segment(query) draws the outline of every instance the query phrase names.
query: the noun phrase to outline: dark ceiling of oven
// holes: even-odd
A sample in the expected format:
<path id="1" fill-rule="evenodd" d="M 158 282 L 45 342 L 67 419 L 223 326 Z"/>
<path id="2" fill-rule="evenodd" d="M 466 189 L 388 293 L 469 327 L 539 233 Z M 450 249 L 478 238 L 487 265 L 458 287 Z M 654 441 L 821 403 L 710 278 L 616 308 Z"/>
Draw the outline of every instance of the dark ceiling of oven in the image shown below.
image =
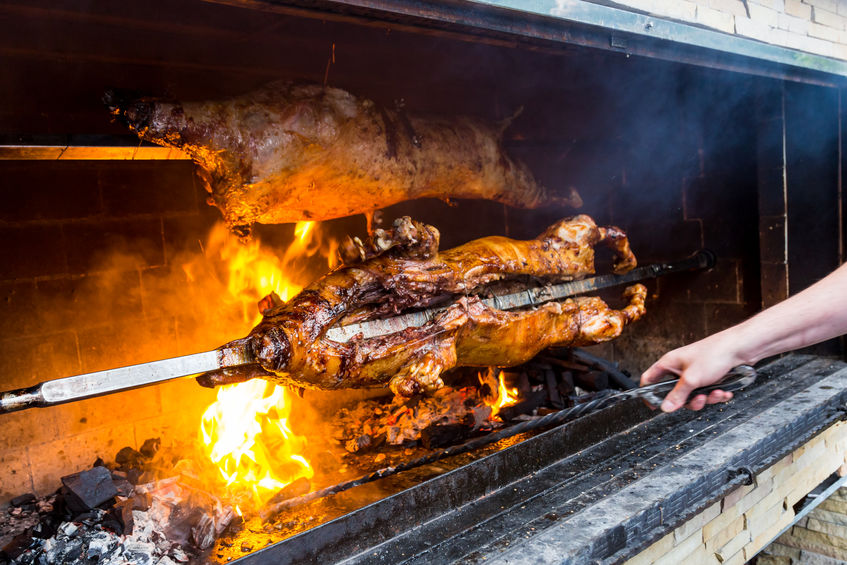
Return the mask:
<path id="1" fill-rule="evenodd" d="M 0 108 L 0 134 L 127 134 L 123 128 L 110 122 L 100 99 L 105 89 L 117 87 L 185 99 L 212 98 L 245 92 L 279 78 L 328 83 L 387 104 L 400 97 L 414 110 L 479 114 L 494 118 L 506 118 L 523 105 L 527 111 L 521 121 L 546 123 L 552 106 L 559 114 L 585 118 L 586 105 L 598 106 L 597 91 L 626 94 L 626 78 L 654 71 L 671 72 L 683 65 L 626 57 L 621 54 L 574 47 L 541 49 L 485 38 L 418 31 L 373 21 L 357 23 L 260 11 L 211 3 L 200 0 L 160 3 L 102 0 L 90 2 L 13 0 L 0 5 L 0 90 L 4 104 Z"/>

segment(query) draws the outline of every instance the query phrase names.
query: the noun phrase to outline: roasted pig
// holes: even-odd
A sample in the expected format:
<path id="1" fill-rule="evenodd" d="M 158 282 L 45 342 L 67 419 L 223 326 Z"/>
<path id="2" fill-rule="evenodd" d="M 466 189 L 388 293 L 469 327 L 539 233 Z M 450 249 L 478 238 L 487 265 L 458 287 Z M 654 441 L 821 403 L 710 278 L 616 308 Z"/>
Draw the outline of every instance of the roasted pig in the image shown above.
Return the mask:
<path id="1" fill-rule="evenodd" d="M 589 216 L 581 215 L 556 223 L 534 240 L 520 241 L 502 237 L 485 237 L 446 251 L 438 250 L 439 232 L 434 227 L 402 218 L 395 222 L 393 229 L 374 234 L 373 241 L 361 245 L 360 253 L 347 253 L 354 260 L 317 280 L 284 305 L 266 299 L 263 319 L 241 343 L 246 343 L 259 364 L 201 375 L 200 384 L 211 386 L 259 376 L 296 387 L 331 389 L 389 386 L 394 393 L 403 396 L 435 391 L 443 385 L 441 373 L 456 366 L 513 366 L 527 361 L 544 348 L 555 346 L 583 346 L 616 338 L 625 325 L 643 316 L 646 288 L 638 283 L 623 291 L 629 305 L 620 310 L 611 309 L 597 297 L 579 297 L 545 303 L 538 307 L 504 311 L 487 306 L 482 300 L 486 294 L 510 284 L 555 283 L 581 278 L 594 273 L 594 246 L 602 242 L 615 251 L 614 272 L 624 273 L 637 265 L 624 233 L 616 227 L 598 227 Z M 326 334 L 333 325 L 380 318 L 438 304 L 447 305 L 427 324 L 368 339 L 360 334 L 343 343 L 329 339 Z"/>
<path id="2" fill-rule="evenodd" d="M 277 81 L 249 94 L 226 100 L 182 103 L 163 99 L 126 97 L 111 91 L 104 98 L 114 115 L 145 140 L 183 150 L 196 161 L 212 202 L 221 210 L 229 226 L 245 234 L 253 223 L 283 223 L 304 220 L 323 220 L 369 212 L 399 202 L 422 197 L 488 199 L 527 209 L 545 205 L 581 206 L 581 199 L 571 188 L 566 195 L 555 196 L 536 182 L 526 165 L 507 156 L 501 144 L 502 133 L 511 120 L 494 124 L 466 116 L 428 116 L 406 113 L 400 105 L 390 109 L 336 88 Z"/>

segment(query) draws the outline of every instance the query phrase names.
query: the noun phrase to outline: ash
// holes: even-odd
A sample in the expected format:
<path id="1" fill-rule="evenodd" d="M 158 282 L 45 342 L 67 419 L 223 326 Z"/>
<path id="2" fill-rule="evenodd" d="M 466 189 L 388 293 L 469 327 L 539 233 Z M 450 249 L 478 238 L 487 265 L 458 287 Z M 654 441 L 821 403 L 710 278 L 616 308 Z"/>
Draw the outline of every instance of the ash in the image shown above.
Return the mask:
<path id="1" fill-rule="evenodd" d="M 30 547 L 10 562 L 17 564 L 40 564 L 96 563 L 112 565 L 134 564 L 143 565 L 167 565 L 189 562 L 189 555 L 177 544 L 168 542 L 160 524 L 146 512 L 133 511 L 135 526 L 131 535 L 120 535 L 107 528 L 108 512 L 100 509 L 89 512 L 87 517 L 81 520 L 62 522 L 54 535 L 46 539 L 33 539 Z"/>
<path id="2" fill-rule="evenodd" d="M 127 447 L 120 451 L 111 469 L 99 459 L 92 468 L 62 478 L 63 486 L 54 494 L 41 498 L 28 494 L 13 499 L 10 507 L 0 513 L 0 541 L 3 545 L 0 563 L 33 565 L 91 563 L 114 565 L 172 565 L 191 562 L 212 545 L 228 526 L 236 522 L 233 510 L 184 475 L 141 483 L 140 479 L 152 475 L 144 468 L 153 466 L 159 444 L 147 442 L 140 453 Z"/>

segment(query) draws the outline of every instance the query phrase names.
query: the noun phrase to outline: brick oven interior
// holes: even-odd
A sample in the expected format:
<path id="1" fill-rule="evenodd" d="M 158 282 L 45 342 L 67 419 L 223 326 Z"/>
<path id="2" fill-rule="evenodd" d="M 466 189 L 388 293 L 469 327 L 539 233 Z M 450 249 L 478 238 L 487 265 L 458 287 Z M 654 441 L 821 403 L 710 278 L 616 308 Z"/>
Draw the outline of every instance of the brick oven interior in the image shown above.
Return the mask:
<path id="1" fill-rule="evenodd" d="M 210 99 L 245 92 L 275 79 L 323 82 L 387 104 L 398 98 L 417 112 L 476 115 L 499 121 L 523 109 L 505 135 L 508 152 L 526 161 L 540 181 L 558 192 L 574 186 L 585 200 L 581 212 L 624 229 L 641 264 L 681 259 L 704 247 L 717 254 L 717 265 L 707 272 L 676 275 L 648 282 L 647 316 L 618 340 L 591 349 L 636 376 L 663 352 L 729 326 L 818 280 L 843 261 L 844 231 L 841 184 L 841 91 L 834 87 L 574 47 L 519 43 L 500 38 L 470 41 L 451 33 L 426 34 L 349 21 L 256 11 L 202 2 L 181 2 L 151 14 L 144 3 L 103 3 L 96 16 L 73 9 L 14 3 L 1 9 L 8 15 L 25 16 L 2 38 L 0 132 L 6 143 L 72 136 L 89 140 L 126 138 L 126 130 L 111 121 L 99 98 L 113 86 L 183 99 Z M 208 291 L 188 281 L 183 265 L 203 256 L 203 245 L 221 214 L 210 206 L 188 160 L 61 160 L 0 160 L 0 186 L 5 204 L 0 209 L 0 390 L 14 389 L 53 378 L 206 350 L 243 335 L 250 327 L 216 317 Z M 5 415 L 0 426 L 0 503 L 29 490 L 42 495 L 55 489 L 59 478 L 129 445 L 138 448 L 147 437 L 193 438 L 201 412 L 215 395 L 190 379 L 56 407 Z M 517 210 L 482 201 L 402 203 L 383 210 L 386 221 L 405 214 L 438 226 L 445 248 L 488 234 L 529 239 L 558 218 L 575 213 L 568 209 Z M 257 227 L 254 235 L 282 253 L 293 236 L 291 225 Z M 363 217 L 328 221 L 324 229 L 337 236 L 364 233 Z M 306 399 L 328 413 L 336 400 L 332 394 L 306 392 Z M 836 340 L 813 348 L 817 355 L 843 356 L 843 345 Z"/>

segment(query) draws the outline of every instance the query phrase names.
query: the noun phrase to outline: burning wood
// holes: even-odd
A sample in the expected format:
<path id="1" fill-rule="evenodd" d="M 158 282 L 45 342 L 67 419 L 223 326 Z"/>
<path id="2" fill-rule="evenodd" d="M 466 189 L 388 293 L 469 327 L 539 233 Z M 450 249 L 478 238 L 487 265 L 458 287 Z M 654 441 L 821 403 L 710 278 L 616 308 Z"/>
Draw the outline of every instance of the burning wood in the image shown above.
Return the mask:
<path id="1" fill-rule="evenodd" d="M 313 475 L 312 467 L 302 454 L 305 446 L 305 439 L 293 433 L 288 425 L 291 406 L 284 389 L 261 380 L 221 387 L 218 393 L 218 400 L 205 411 L 201 427 L 202 440 L 210 459 L 218 468 L 231 498 L 241 499 L 241 505 L 260 506 L 281 489 L 300 478 L 310 479 Z"/>
<path id="2" fill-rule="evenodd" d="M 401 107 L 386 108 L 337 88 L 279 82 L 230 100 L 184 103 L 152 98 L 126 99 L 111 91 L 104 97 L 111 110 L 143 139 L 185 151 L 199 164 L 213 203 L 221 209 L 228 224 L 245 233 L 253 223 L 284 223 L 305 220 L 326 220 L 375 210 L 399 202 L 422 197 L 491 199 L 524 209 L 553 204 L 579 207 L 582 203 L 575 191 L 558 198 L 535 182 L 527 166 L 510 158 L 501 147 L 502 134 L 512 120 L 494 124 L 466 116 L 421 116 L 405 112 Z"/>
<path id="3" fill-rule="evenodd" d="M 467 438 L 501 428 L 505 423 L 529 419 L 586 401 L 594 393 L 621 387 L 616 384 L 612 387 L 608 378 L 586 379 L 584 375 L 606 373 L 595 361 L 584 365 L 572 361 L 572 350 L 562 349 L 507 371 L 491 368 L 479 372 L 468 369 L 458 369 L 452 377 L 457 387 L 444 386 L 431 396 L 416 396 L 410 399 L 397 396 L 363 400 L 340 410 L 331 422 L 332 436 L 347 453 L 345 460 L 363 469 L 369 469 L 368 462 L 395 465 L 414 454 L 421 444 L 428 449 L 459 443 Z M 589 383 L 585 387 L 574 383 Z M 416 451 L 406 452 L 410 447 Z"/>
<path id="4" fill-rule="evenodd" d="M 403 396 L 434 392 L 444 385 L 440 373 L 456 366 L 513 366 L 527 361 L 544 348 L 558 345 L 579 346 L 617 338 L 625 325 L 640 318 L 644 311 L 645 286 L 636 283 L 623 293 L 630 303 L 622 310 L 612 310 L 600 298 L 577 298 L 548 302 L 536 308 L 506 311 L 488 306 L 481 298 L 497 284 L 525 284 L 528 279 L 553 282 L 579 279 L 594 272 L 594 246 L 603 241 L 616 253 L 615 272 L 626 272 L 637 264 L 624 234 L 616 227 L 598 228 L 587 215 L 559 221 L 534 240 L 518 241 L 500 237 L 483 238 L 439 253 L 437 229 L 405 218 L 398 221 L 407 241 L 365 261 L 337 269 L 314 282 L 288 302 L 265 312 L 264 318 L 247 339 L 232 343 L 238 348 L 247 343 L 264 371 L 252 367 L 242 378 L 260 375 L 289 386 L 330 389 L 389 386 L 394 393 Z M 334 324 L 352 323 L 439 303 L 454 300 L 429 323 L 377 337 L 358 336 L 342 344 L 325 336 Z M 238 378 L 238 371 L 207 373 L 200 382 L 206 385 L 224 384 Z"/>
<path id="5" fill-rule="evenodd" d="M 306 455 L 307 439 L 291 430 L 290 417 L 293 396 L 284 387 L 257 380 L 220 387 L 215 401 L 204 412 L 199 431 L 201 449 L 218 471 L 212 476 L 203 476 L 206 484 L 231 502 L 239 513 L 248 513 L 262 506 L 273 496 L 290 485 L 308 483 L 314 472 Z M 254 324 L 262 317 L 252 307 L 258 297 L 268 294 L 284 300 L 294 296 L 303 286 L 298 283 L 308 276 L 307 260 L 313 256 L 323 256 L 333 265 L 336 244 L 313 222 L 298 222 L 294 227 L 293 240 L 280 255 L 265 247 L 257 238 L 246 242 L 234 237 L 219 224 L 211 234 L 205 249 L 220 261 L 227 291 L 226 296 L 242 310 L 244 324 Z M 186 273 L 198 271 L 198 265 L 185 265 Z"/>
<path id="6" fill-rule="evenodd" d="M 493 392 L 491 399 L 488 403 L 492 408 L 492 415 L 497 415 L 502 408 L 510 406 L 518 402 L 520 393 L 518 389 L 514 387 L 507 387 L 505 377 L 506 373 L 502 371 L 498 371 L 491 367 L 480 375 L 480 381 L 483 386 L 487 386 L 489 390 Z"/>
<path id="7" fill-rule="evenodd" d="M 396 397 L 388 404 L 380 400 L 369 400 L 358 403 L 354 408 L 341 410 L 337 416 L 335 439 L 344 443 L 345 449 L 351 453 L 370 451 L 384 444 L 395 446 L 413 443 L 420 440 L 423 434 L 434 426 L 461 424 L 471 430 L 488 429 L 500 423 L 491 420 L 492 409 L 484 403 L 477 387 L 464 387 L 456 389 L 444 387 L 431 396 L 408 399 Z"/>

